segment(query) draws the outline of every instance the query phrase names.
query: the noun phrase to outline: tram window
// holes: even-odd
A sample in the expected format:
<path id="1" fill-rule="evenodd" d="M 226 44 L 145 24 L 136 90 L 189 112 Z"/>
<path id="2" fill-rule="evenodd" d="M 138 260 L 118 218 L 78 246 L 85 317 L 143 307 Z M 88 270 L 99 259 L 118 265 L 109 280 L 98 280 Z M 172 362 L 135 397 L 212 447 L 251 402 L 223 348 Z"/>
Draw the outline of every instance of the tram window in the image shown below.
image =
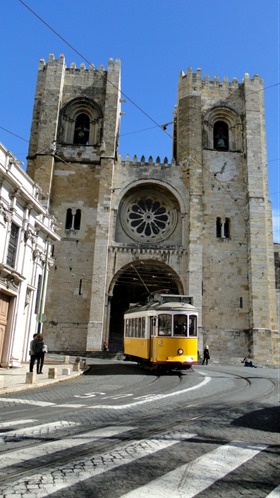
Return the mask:
<path id="1" fill-rule="evenodd" d="M 174 315 L 174 335 L 182 335 L 187 336 L 187 317 L 184 315 Z"/>
<path id="2" fill-rule="evenodd" d="M 150 336 L 156 336 L 156 331 L 157 321 L 155 317 L 151 317 L 150 320 Z"/>
<path id="3" fill-rule="evenodd" d="M 144 339 L 145 335 L 145 319 L 143 316 L 141 320 L 142 320 L 142 336 Z"/>
<path id="4" fill-rule="evenodd" d="M 138 320 L 138 337 L 141 338 L 142 336 L 142 324 L 141 317 L 138 317 L 137 322 Z"/>
<path id="5" fill-rule="evenodd" d="M 171 331 L 172 319 L 172 315 L 162 314 L 160 315 L 159 316 L 159 335 L 170 336 L 171 336 Z"/>
<path id="6" fill-rule="evenodd" d="M 127 319 L 125 322 L 125 336 L 128 337 L 130 336 L 130 320 Z"/>
<path id="7" fill-rule="evenodd" d="M 133 317 L 131 320 L 131 337 L 135 337 L 135 320 Z"/>
<path id="8" fill-rule="evenodd" d="M 135 318 L 135 337 L 139 337 L 139 331 L 138 322 L 138 318 Z"/>
<path id="9" fill-rule="evenodd" d="M 189 336 L 197 336 L 197 319 L 196 315 L 190 315 L 189 318 Z"/>

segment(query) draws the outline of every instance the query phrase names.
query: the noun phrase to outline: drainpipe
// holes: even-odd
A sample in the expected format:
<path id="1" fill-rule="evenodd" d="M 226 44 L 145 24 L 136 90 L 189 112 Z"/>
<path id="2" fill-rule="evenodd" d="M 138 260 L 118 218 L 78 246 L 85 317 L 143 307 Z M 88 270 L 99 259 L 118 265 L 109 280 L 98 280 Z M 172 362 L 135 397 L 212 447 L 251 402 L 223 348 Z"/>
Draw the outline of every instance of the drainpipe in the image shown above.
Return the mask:
<path id="1" fill-rule="evenodd" d="M 45 306 L 46 290 L 47 279 L 48 265 L 49 245 L 49 243 L 47 240 L 46 252 L 46 256 L 43 274 L 42 293 L 41 292 L 40 305 L 38 319 L 38 326 L 37 331 L 39 335 L 42 331 L 43 319 L 43 314 Z"/>

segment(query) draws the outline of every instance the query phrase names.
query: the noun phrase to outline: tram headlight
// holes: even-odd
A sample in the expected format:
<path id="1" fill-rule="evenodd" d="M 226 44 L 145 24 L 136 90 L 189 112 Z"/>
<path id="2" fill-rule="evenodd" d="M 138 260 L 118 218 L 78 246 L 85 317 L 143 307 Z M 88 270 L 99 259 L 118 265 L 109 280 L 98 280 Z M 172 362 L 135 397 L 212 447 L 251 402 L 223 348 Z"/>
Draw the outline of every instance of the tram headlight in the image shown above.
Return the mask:
<path id="1" fill-rule="evenodd" d="M 179 356 L 180 355 L 183 355 L 184 351 L 183 349 L 179 348 L 177 352 Z"/>

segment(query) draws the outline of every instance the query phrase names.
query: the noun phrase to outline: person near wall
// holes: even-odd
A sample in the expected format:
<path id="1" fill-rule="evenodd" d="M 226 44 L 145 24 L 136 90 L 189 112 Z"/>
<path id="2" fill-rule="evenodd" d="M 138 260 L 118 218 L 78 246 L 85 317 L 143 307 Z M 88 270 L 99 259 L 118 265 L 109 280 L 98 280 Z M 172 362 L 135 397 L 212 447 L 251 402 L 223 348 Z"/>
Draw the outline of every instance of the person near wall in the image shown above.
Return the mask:
<path id="1" fill-rule="evenodd" d="M 47 351 L 47 346 L 43 338 L 42 334 L 37 334 L 37 335 L 34 340 L 34 350 L 36 355 L 37 365 L 37 374 L 42 374 L 43 372 L 42 371 L 44 363 L 45 355 Z"/>
<path id="2" fill-rule="evenodd" d="M 29 372 L 33 372 L 34 365 L 36 360 L 36 354 L 34 348 L 34 341 L 37 335 L 37 333 L 35 333 L 34 335 L 33 333 L 33 338 L 30 343 L 30 348 L 29 352 L 30 356 L 29 371 Z"/>
<path id="3" fill-rule="evenodd" d="M 203 359 L 202 364 L 204 364 L 204 362 L 207 366 L 208 364 L 208 362 L 210 358 L 210 354 L 208 345 L 206 345 L 204 349 L 203 355 Z"/>
<path id="4" fill-rule="evenodd" d="M 257 368 L 257 367 L 250 358 L 246 357 L 242 360 L 242 364 L 243 362 L 245 367 L 250 367 Z"/>

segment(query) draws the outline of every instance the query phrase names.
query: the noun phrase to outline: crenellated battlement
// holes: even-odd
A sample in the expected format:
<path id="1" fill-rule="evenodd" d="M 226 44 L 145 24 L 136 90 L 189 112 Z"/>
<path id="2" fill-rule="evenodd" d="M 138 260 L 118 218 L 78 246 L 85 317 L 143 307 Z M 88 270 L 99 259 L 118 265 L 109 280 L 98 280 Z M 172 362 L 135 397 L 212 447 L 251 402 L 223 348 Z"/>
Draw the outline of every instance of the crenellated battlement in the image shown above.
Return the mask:
<path id="1" fill-rule="evenodd" d="M 56 59 L 54 54 L 49 54 L 49 57 L 47 63 L 44 59 L 40 59 L 39 66 L 39 70 L 44 70 L 48 66 L 50 67 L 58 65 L 62 65 L 66 71 L 73 72 L 93 72 L 97 71 L 97 72 L 102 74 L 106 72 L 105 68 L 103 64 L 100 65 L 98 70 L 93 63 L 90 64 L 88 68 L 87 68 L 85 63 L 81 63 L 78 68 L 75 62 L 71 62 L 70 66 L 68 68 L 66 65 L 64 54 L 59 55 L 58 59 Z M 114 61 L 111 57 L 108 61 L 108 71 L 118 69 L 120 69 L 120 62 L 119 58 Z"/>
<path id="2" fill-rule="evenodd" d="M 217 75 L 211 81 L 209 75 L 206 75 L 202 80 L 202 70 L 198 67 L 195 73 L 190 66 L 186 73 L 182 70 L 179 76 L 179 87 L 186 87 L 190 90 L 196 90 L 206 88 L 223 88 L 227 90 L 230 89 L 230 90 L 238 88 L 241 85 L 250 83 L 254 85 L 261 85 L 264 83 L 257 73 L 251 79 L 248 73 L 245 74 L 243 80 L 239 83 L 238 78 L 234 77 L 231 82 L 226 75 L 221 81 Z"/>
<path id="3" fill-rule="evenodd" d="M 150 167 L 164 168 L 172 166 L 176 166 L 176 163 L 174 159 L 173 159 L 171 163 L 169 162 L 167 157 L 165 157 L 162 162 L 159 156 L 158 155 L 155 161 L 154 160 L 152 156 L 149 156 L 147 160 L 143 154 L 139 160 L 137 156 L 138 155 L 134 155 L 132 159 L 131 159 L 129 155 L 126 155 L 124 160 L 120 154 L 118 157 L 118 166 L 125 167 L 147 167 L 152 168 Z"/>

